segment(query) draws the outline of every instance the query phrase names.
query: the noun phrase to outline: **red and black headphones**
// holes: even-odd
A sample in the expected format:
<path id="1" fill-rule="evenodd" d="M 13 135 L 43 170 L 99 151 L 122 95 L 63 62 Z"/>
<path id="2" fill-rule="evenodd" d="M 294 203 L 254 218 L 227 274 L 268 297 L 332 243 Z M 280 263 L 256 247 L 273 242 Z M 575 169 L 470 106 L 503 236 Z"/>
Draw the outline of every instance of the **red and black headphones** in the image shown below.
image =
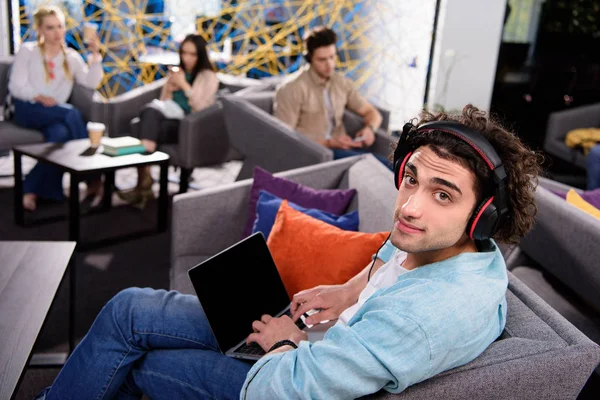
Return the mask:
<path id="1" fill-rule="evenodd" d="M 506 194 L 507 176 L 502 161 L 493 147 L 480 133 L 462 124 L 451 121 L 436 121 L 423 124 L 417 128 L 409 123 L 404 125 L 394 156 L 393 164 L 394 168 L 394 176 L 396 188 L 400 187 L 404 174 L 405 165 L 415 149 L 415 139 L 418 135 L 432 131 L 449 134 L 463 141 L 473 148 L 491 170 L 490 193 L 486 194 L 483 200 L 475 209 L 467 225 L 466 232 L 471 239 L 482 240 L 489 239 L 497 232 L 501 221 L 509 215 L 509 211 Z"/>

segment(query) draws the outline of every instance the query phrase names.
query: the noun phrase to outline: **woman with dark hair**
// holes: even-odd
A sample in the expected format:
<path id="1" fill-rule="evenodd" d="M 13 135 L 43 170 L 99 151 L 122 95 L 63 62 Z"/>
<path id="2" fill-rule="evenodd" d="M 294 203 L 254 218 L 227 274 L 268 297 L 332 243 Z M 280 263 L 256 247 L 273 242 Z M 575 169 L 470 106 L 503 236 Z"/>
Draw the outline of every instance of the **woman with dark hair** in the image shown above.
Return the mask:
<path id="1" fill-rule="evenodd" d="M 180 65 L 170 69 L 160 97 L 161 102 L 175 103 L 186 114 L 199 111 L 213 104 L 219 83 L 215 70 L 209 58 L 205 41 L 200 35 L 190 34 L 182 42 L 179 49 Z M 157 144 L 168 143 L 177 143 L 180 119 L 170 118 L 154 103 L 150 103 L 143 108 L 140 114 L 140 138 L 148 152 L 155 152 Z M 139 208 L 144 208 L 148 200 L 153 197 L 152 188 L 152 179 L 149 172 L 149 166 L 138 168 L 138 182 L 135 188 L 127 192 L 118 192 L 119 196 L 129 203 Z"/>

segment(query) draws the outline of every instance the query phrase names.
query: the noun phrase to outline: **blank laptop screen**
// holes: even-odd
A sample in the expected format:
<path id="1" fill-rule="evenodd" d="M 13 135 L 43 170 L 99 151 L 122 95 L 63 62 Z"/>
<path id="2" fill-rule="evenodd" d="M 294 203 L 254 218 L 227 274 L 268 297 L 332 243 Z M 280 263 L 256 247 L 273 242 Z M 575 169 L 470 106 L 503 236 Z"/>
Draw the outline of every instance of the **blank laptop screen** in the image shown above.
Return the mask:
<path id="1" fill-rule="evenodd" d="M 291 302 L 267 246 L 263 235 L 259 232 L 245 239 L 189 270 L 189 276 L 221 350 L 224 352 L 241 341 L 252 332 L 251 322 L 259 319 L 263 314 L 276 315 Z"/>

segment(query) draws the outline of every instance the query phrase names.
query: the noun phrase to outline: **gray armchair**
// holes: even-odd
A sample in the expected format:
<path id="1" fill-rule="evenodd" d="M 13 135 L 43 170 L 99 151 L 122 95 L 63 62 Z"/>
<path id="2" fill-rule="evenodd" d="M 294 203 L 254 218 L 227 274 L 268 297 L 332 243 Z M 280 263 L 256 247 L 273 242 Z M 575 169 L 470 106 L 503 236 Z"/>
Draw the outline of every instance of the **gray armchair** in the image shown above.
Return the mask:
<path id="1" fill-rule="evenodd" d="M 469 398 L 492 399 L 575 399 L 600 359 L 600 348 L 545 303 L 513 275 L 509 272 L 509 286 L 507 292 L 508 311 L 506 327 L 501 337 L 476 359 L 465 365 L 445 372 L 409 388 L 396 396 L 383 391 L 366 398 L 381 399 L 465 399 Z M 194 292 L 187 275 L 188 269 L 238 241 L 247 217 L 251 179 L 204 191 L 175 196 L 173 204 L 171 271 L 171 289 L 190 294 Z M 318 189 L 357 188 L 357 195 L 349 208 L 360 212 L 360 232 L 376 232 L 390 229 L 392 213 L 397 192 L 393 184 L 393 174 L 370 154 L 320 164 L 275 174 Z"/>
<path id="2" fill-rule="evenodd" d="M 241 153 L 244 163 L 237 179 L 245 179 L 252 176 L 253 167 L 257 165 L 273 173 L 331 160 L 333 156 L 331 151 L 289 128 L 285 124 L 269 115 L 254 103 L 259 104 L 264 99 L 269 99 L 269 93 L 252 94 L 252 97 L 224 96 L 222 100 L 226 127 L 231 147 Z"/>
<path id="3" fill-rule="evenodd" d="M 79 110 L 86 121 L 96 121 L 100 122 L 104 121 L 105 101 L 103 97 L 97 91 L 75 84 L 69 102 Z M 10 150 L 13 146 L 44 142 L 44 137 L 42 133 L 36 130 L 28 129 L 23 128 L 10 121 L 2 121 L 0 117 L 0 150 Z M 8 91 L 8 84 L 10 69 L 12 62 L 12 58 L 8 57 L 0 59 L 0 106 L 5 107 L 5 101 Z"/>
<path id="4" fill-rule="evenodd" d="M 600 103 L 599 103 L 551 113 L 549 117 L 546 135 L 544 142 L 544 150 L 551 155 L 584 169 L 586 168 L 586 158 L 581 151 L 567 147 L 565 143 L 565 137 L 569 131 L 580 128 L 596 128 L 600 127 Z"/>
<path id="5" fill-rule="evenodd" d="M 189 114 L 183 119 L 179 128 L 178 143 L 174 144 L 160 144 L 158 149 L 170 155 L 170 164 L 180 167 L 180 193 L 187 192 L 189 179 L 194 168 L 218 164 L 224 162 L 229 148 L 222 112 L 219 104 L 215 104 L 205 109 Z M 163 86 L 166 82 L 166 78 L 164 78 L 112 98 L 107 101 L 107 122 L 109 135 L 113 137 L 130 135 L 139 138 L 139 114 L 144 105 L 159 97 Z"/>
<path id="6" fill-rule="evenodd" d="M 261 92 L 274 92 L 282 82 L 283 83 L 288 76 L 284 75 L 279 76 L 275 76 L 259 79 L 257 84 L 253 84 L 234 93 L 237 96 L 250 97 Z M 344 116 L 344 124 L 348 132 L 354 133 L 364 126 L 361 118 L 357 115 L 346 109 Z M 390 111 L 383 108 L 376 104 L 374 105 L 382 115 L 382 121 L 380 129 L 385 132 L 389 130 L 390 115 Z M 266 111 L 272 114 L 272 103 L 270 109 Z"/>
<path id="7" fill-rule="evenodd" d="M 243 138 L 249 143 L 258 140 L 257 135 L 266 135 L 274 141 L 278 134 L 283 137 L 294 138 L 305 147 L 310 147 L 318 150 L 322 155 L 320 162 L 333 159 L 333 152 L 325 147 L 310 141 L 287 125 L 273 116 L 273 109 L 274 91 L 262 91 L 257 92 L 247 92 L 243 97 L 237 94 L 223 97 L 223 103 L 225 115 L 225 122 L 231 141 L 234 137 Z M 391 145 L 395 140 L 387 132 L 389 117 L 389 111 L 381 110 L 384 120 L 382 126 L 376 133 L 376 140 L 370 150 L 375 153 L 388 157 L 391 153 Z M 351 136 L 364 126 L 361 117 L 346 109 L 342 120 L 347 131 Z M 278 148 L 270 148 L 268 140 L 260 143 L 264 150 L 271 152 L 277 152 Z M 241 178 L 251 177 L 251 163 L 241 174 Z M 286 157 L 282 154 L 280 158 Z M 275 169 L 270 172 L 277 172 Z"/>
<path id="8" fill-rule="evenodd" d="M 240 152 L 232 150 L 226 128 L 221 104 L 218 100 L 215 104 L 203 110 L 189 114 L 183 119 L 179 129 L 177 144 L 161 144 L 158 149 L 170 155 L 172 165 L 180 166 L 180 193 L 187 192 L 189 177 L 194 168 L 215 165 L 234 159 L 240 159 L 244 157 Z M 159 96 L 166 79 L 161 79 L 107 100 L 107 112 L 108 130 L 110 136 L 123 136 L 128 135 L 139 136 L 139 113 L 143 106 Z M 250 87 L 257 84 L 257 80 L 245 78 L 241 78 L 219 73 L 221 92 L 230 93 L 239 91 L 245 87 Z M 260 159 L 259 155 L 252 157 L 254 152 L 241 149 L 242 153 L 249 158 Z"/>

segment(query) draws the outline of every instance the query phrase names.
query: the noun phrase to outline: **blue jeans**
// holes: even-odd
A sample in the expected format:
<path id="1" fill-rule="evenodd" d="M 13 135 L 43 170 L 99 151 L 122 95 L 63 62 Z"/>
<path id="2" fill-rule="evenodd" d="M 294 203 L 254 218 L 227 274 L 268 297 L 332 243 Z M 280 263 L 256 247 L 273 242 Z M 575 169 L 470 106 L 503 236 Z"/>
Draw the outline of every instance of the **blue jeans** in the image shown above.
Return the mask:
<path id="1" fill-rule="evenodd" d="M 47 142 L 62 143 L 75 139 L 79 139 L 88 137 L 86 126 L 81 113 L 70 104 L 63 104 L 50 107 L 46 107 L 40 103 L 34 103 L 13 99 L 15 107 L 14 121 L 21 127 L 43 131 L 42 132 Z M 63 172 L 56 167 L 48 164 L 38 163 L 29 173 L 23 183 L 24 193 L 33 193 L 42 198 L 59 201 L 64 200 L 62 181 Z"/>
<path id="2" fill-rule="evenodd" d="M 334 154 L 334 159 L 338 159 L 350 157 L 358 155 L 366 154 L 370 153 L 374 156 L 388 168 L 393 171 L 392 161 L 381 155 L 373 153 L 368 150 L 362 149 L 353 149 L 349 150 L 339 149 L 332 149 Z"/>
<path id="3" fill-rule="evenodd" d="M 39 398 L 54 399 L 138 399 L 144 394 L 154 400 L 167 399 L 238 399 L 246 376 L 253 364 L 225 356 L 220 351 L 197 297 L 164 290 L 132 288 L 122 291 L 112 298 L 100 312 L 89 331 L 73 352 L 50 388 L 45 389 Z"/>
<path id="4" fill-rule="evenodd" d="M 600 144 L 596 144 L 591 150 L 587 157 L 587 190 L 592 190 L 600 187 Z"/>

